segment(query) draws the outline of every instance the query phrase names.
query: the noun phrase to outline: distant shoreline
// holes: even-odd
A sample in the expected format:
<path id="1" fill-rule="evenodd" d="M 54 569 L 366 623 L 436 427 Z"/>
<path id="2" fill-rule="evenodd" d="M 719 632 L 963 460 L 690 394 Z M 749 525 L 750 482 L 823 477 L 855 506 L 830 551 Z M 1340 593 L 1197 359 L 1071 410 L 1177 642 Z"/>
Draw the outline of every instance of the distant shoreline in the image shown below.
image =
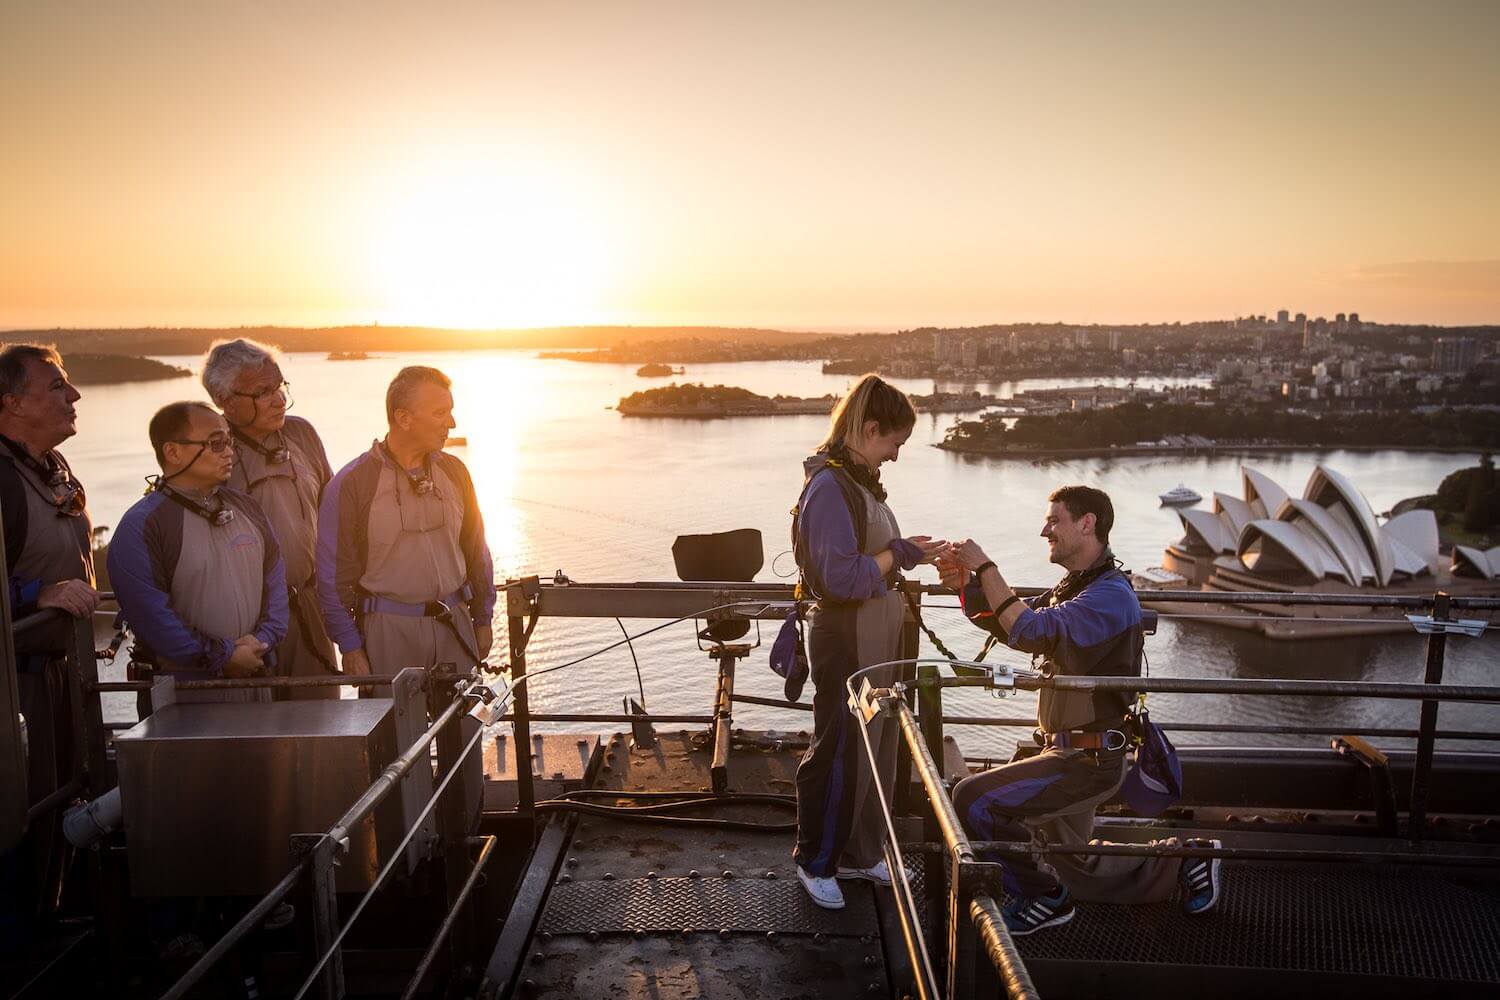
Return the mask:
<path id="1" fill-rule="evenodd" d="M 1081 448 L 991 449 L 968 447 L 956 447 L 946 441 L 934 443 L 933 447 L 957 454 L 1000 459 L 1035 459 L 1140 456 L 1260 454 L 1287 452 L 1329 452 L 1333 451 L 1374 452 L 1390 451 L 1395 452 L 1457 454 L 1478 454 L 1486 450 L 1477 446 L 1312 444 L 1281 443 L 1277 444 L 1202 446 L 1133 446 Z"/>

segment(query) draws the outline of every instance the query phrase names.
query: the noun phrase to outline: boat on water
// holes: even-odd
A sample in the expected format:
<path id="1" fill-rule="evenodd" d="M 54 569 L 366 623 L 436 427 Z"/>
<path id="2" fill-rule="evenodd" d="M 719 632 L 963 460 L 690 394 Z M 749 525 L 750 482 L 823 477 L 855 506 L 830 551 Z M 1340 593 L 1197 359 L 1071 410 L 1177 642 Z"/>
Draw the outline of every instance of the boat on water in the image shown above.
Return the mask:
<path id="1" fill-rule="evenodd" d="M 1013 939 L 998 916 L 1004 885 L 963 833 L 946 786 L 994 759 L 964 749 L 978 726 L 1016 729 L 1015 758 L 1036 752 L 1029 718 L 950 716 L 941 705 L 947 688 L 981 686 L 1000 696 L 1061 682 L 999 663 L 965 675 L 919 655 L 916 623 L 903 626 L 904 679 L 892 690 L 850 685 L 853 734 L 882 719 L 900 754 L 885 836 L 893 887 L 849 882 L 843 911 L 815 908 L 798 885 L 790 855 L 791 790 L 810 726 L 808 706 L 737 690 L 757 651 L 760 621 L 782 621 L 795 601 L 788 583 L 574 581 L 512 578 L 499 586 L 509 637 L 505 678 L 450 666 L 365 678 L 377 697 L 236 704 L 178 704 L 174 692 L 224 685 L 355 684 L 344 677 L 183 682 L 132 673 L 129 682 L 98 681 L 97 636 L 81 623 L 67 646 L 84 751 L 59 792 L 17 815 L 15 782 L 0 785 L 0 845 L 76 799 L 69 827 L 93 845 L 70 850 L 54 923 L 19 956 L 0 961 L 0 982 L 20 996 L 484 997 L 983 997 L 1308 994 L 1383 997 L 1490 995 L 1500 988 L 1500 755 L 1459 749 L 1431 711 L 1416 730 L 1360 730 L 1337 719 L 1337 697 L 1479 702 L 1500 700 L 1500 687 L 1223 678 L 1092 678 L 1087 683 L 1241 698 L 1316 698 L 1328 708 L 1317 726 L 1204 725 L 1191 712 L 1155 721 L 1214 741 L 1181 749 L 1185 796 L 1160 817 L 1136 816 L 1118 799 L 1101 808 L 1090 850 L 1211 857 L 1223 864 L 1225 897 L 1216 913 L 1187 918 L 1173 900 L 1133 907 L 1083 904 L 1071 923 Z M 567 689 L 549 686 L 545 711 L 531 709 L 526 659 L 533 632 L 599 616 L 690 620 L 714 695 L 702 714 L 652 718 L 638 703 L 617 714 L 568 712 Z M 149 938 L 153 919 L 192 909 L 218 915 L 208 951 L 164 958 Z M 105 727 L 98 695 L 129 690 L 145 697 L 141 722 Z M 1439 609 L 1434 594 L 1408 602 L 1438 626 L 1484 609 L 1484 599 L 1462 597 Z M 0 703 L 0 764 L 11 767 L 20 744 L 14 704 Z M 749 703 L 781 712 L 783 727 L 736 729 L 733 708 Z M 51 611 L 14 624 L 0 601 L 3 635 L 49 626 Z M 1302 742 L 1277 748 L 1245 746 L 1245 736 L 1270 734 Z M 914 602 L 949 597 L 941 587 L 902 584 Z M 103 806 L 115 791 L 127 822 L 113 827 Z M 1442 639 L 1434 638 L 1426 662 L 1441 678 Z M 1474 731 L 1460 746 L 1493 746 L 1498 734 Z M 0 666 L 12 678 L 16 663 L 5 641 Z M 1181 846 L 1195 837 L 1221 846 Z"/>
<path id="2" fill-rule="evenodd" d="M 1159 495 L 1160 502 L 1164 505 L 1195 504 L 1202 500 L 1202 495 L 1180 483 L 1176 487 Z"/>

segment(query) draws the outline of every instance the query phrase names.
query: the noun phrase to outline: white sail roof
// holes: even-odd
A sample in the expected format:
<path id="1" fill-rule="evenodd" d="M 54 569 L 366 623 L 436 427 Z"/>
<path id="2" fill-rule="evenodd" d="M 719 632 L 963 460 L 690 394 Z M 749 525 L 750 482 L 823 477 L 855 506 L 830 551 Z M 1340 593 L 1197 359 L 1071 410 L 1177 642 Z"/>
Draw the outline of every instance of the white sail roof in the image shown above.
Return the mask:
<path id="1" fill-rule="evenodd" d="M 1246 525 L 1255 519 L 1256 515 L 1245 501 L 1223 492 L 1214 492 L 1212 512 L 1226 523 L 1226 527 L 1237 537 Z"/>
<path id="2" fill-rule="evenodd" d="M 1436 574 L 1439 570 L 1441 561 L 1438 522 L 1432 510 L 1414 509 L 1391 518 L 1381 526 L 1381 531 L 1389 540 L 1396 556 L 1397 570 L 1416 575 L 1424 570 Z"/>
<path id="3" fill-rule="evenodd" d="M 1237 532 L 1231 530 L 1220 516 L 1208 511 L 1193 509 L 1177 510 L 1184 527 L 1185 533 L 1190 544 L 1197 543 L 1191 547 L 1202 546 L 1216 553 L 1233 553 L 1236 548 Z"/>
<path id="4" fill-rule="evenodd" d="M 1342 474 L 1320 464 L 1313 470 L 1304 493 L 1305 497 L 1334 512 L 1340 506 L 1344 507 L 1358 532 L 1373 563 L 1376 585 L 1384 586 L 1389 583 L 1395 570 L 1395 561 L 1389 540 L 1381 531 L 1367 500 Z"/>
<path id="5" fill-rule="evenodd" d="M 1454 574 L 1487 579 L 1495 579 L 1500 576 L 1500 546 L 1485 550 L 1467 546 L 1457 545 L 1454 549 L 1452 566 Z"/>
<path id="6" fill-rule="evenodd" d="M 1320 541 L 1339 566 L 1335 574 L 1348 583 L 1358 585 L 1361 581 L 1364 566 L 1368 565 L 1368 560 L 1362 560 L 1362 543 L 1340 524 L 1322 506 L 1302 498 L 1289 498 L 1283 505 L 1277 519 L 1303 531 Z"/>
<path id="7" fill-rule="evenodd" d="M 1286 491 L 1268 476 L 1245 465 L 1242 469 L 1242 477 L 1245 503 L 1256 516 L 1263 518 L 1274 516 L 1288 497 Z"/>
<path id="8" fill-rule="evenodd" d="M 1270 576 L 1279 576 L 1298 568 L 1315 580 L 1321 580 L 1330 573 L 1339 571 L 1337 559 L 1321 542 L 1315 541 L 1312 535 L 1286 522 L 1260 518 L 1248 525 L 1240 537 L 1236 551 L 1242 565 L 1250 572 Z"/>

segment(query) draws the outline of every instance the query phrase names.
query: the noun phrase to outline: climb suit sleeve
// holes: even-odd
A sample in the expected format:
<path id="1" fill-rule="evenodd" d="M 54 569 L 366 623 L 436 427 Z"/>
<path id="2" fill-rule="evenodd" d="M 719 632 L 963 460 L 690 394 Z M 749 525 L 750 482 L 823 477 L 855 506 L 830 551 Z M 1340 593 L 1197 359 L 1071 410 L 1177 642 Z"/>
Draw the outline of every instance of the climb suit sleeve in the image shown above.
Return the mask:
<path id="1" fill-rule="evenodd" d="M 208 636 L 185 623 L 172 607 L 169 583 L 180 545 L 180 508 L 162 502 L 165 496 L 155 492 L 137 503 L 124 515 L 113 536 L 107 558 L 110 581 L 125 618 L 136 637 L 158 656 L 161 672 L 206 671 L 218 677 L 234 650 L 231 641 Z"/>
<path id="2" fill-rule="evenodd" d="M 363 570 L 369 507 L 379 478 L 379 467 L 366 455 L 362 455 L 344 467 L 326 486 L 320 503 L 316 553 L 316 574 L 318 602 L 327 632 L 344 654 L 361 649 L 364 645 L 353 614 L 358 586 Z"/>
<path id="3" fill-rule="evenodd" d="M 846 601 L 860 600 L 880 596 L 886 589 L 882 573 L 873 557 L 862 553 L 857 549 L 855 532 L 848 505 L 832 470 L 818 472 L 809 486 L 799 512 L 799 529 L 806 544 L 808 559 L 831 599 Z"/>
<path id="4" fill-rule="evenodd" d="M 1122 577 L 1092 584 L 1076 597 L 1050 607 L 1024 609 L 1013 625 L 1007 641 L 1011 647 L 1030 653 L 1041 654 L 1070 661 L 1086 662 L 1094 659 L 1087 653 L 1113 643 L 1123 634 L 1139 626 L 1141 619 L 1138 599 Z"/>
<path id="5" fill-rule="evenodd" d="M 19 473 L 12 462 L 0 459 L 0 512 L 3 516 L 6 566 L 14 567 L 20 559 L 25 545 L 29 519 L 29 507 Z M 42 586 L 42 579 L 25 579 L 12 574 L 8 579 L 12 618 L 18 618 L 33 612 Z"/>

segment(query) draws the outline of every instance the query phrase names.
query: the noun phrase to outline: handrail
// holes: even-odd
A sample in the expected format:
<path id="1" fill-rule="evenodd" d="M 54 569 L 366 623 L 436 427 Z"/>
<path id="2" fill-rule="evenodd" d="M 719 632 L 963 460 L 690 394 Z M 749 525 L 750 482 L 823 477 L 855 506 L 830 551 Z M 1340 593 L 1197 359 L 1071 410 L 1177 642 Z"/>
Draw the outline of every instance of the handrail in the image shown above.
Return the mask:
<path id="1" fill-rule="evenodd" d="M 337 850 L 347 841 L 349 830 L 373 811 L 419 761 L 430 761 L 429 746 L 443 728 L 464 709 L 468 688 L 455 692 L 454 699 L 405 752 L 396 758 L 337 821 L 320 838 L 332 841 Z M 160 1000 L 181 1000 L 227 952 L 247 934 L 259 926 L 274 907 L 289 894 L 313 858 L 313 852 L 308 850 L 294 865 L 284 878 L 182 975 Z M 433 792 L 428 809 L 446 787 L 446 781 Z M 405 843 L 391 854 L 393 859 L 400 858 Z M 412 831 L 420 828 L 422 816 L 412 822 Z"/>

